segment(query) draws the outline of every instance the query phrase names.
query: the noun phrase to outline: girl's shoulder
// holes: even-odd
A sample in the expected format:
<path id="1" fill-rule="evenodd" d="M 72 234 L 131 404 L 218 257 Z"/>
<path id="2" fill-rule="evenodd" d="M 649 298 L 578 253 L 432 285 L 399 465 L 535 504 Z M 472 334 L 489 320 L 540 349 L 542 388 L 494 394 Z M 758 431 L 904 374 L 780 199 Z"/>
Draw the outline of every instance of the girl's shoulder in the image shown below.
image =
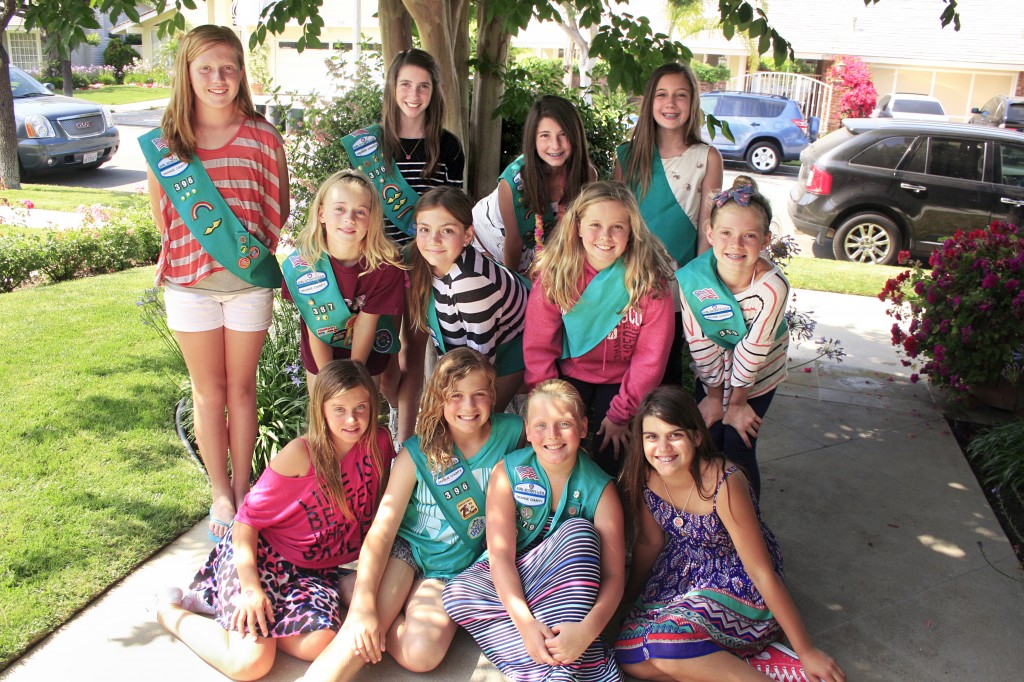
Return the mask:
<path id="1" fill-rule="evenodd" d="M 262 115 L 256 115 L 258 116 L 247 118 L 243 125 L 247 128 L 251 130 L 254 135 L 259 138 L 265 138 L 279 145 L 283 145 L 284 141 L 283 136 L 277 128 L 266 120 Z"/>
<path id="2" fill-rule="evenodd" d="M 269 470 L 283 477 L 290 478 L 299 478 L 309 475 L 312 466 L 311 457 L 308 444 L 302 436 L 290 442 L 272 458 L 268 466 Z"/>

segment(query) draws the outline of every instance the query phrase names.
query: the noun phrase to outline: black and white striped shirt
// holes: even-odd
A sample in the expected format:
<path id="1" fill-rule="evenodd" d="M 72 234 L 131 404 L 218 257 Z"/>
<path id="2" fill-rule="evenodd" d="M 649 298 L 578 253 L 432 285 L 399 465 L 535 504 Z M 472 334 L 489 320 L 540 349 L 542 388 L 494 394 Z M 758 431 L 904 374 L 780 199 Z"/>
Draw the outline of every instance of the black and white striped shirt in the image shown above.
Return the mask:
<path id="1" fill-rule="evenodd" d="M 449 349 L 465 346 L 476 350 L 493 360 L 498 346 L 522 334 L 524 329 L 528 291 L 525 283 L 504 267 L 484 256 L 474 248 L 468 247 L 445 276 L 431 279 L 438 322 L 445 347 Z"/>
<path id="2" fill-rule="evenodd" d="M 426 164 L 425 140 L 400 138 L 404 154 L 394 160 L 394 166 L 414 191 L 421 196 L 431 189 L 445 185 L 453 186 L 461 189 L 463 185 L 465 158 L 463 150 L 458 138 L 447 130 L 442 130 L 439 161 L 431 177 L 425 179 L 421 176 Z M 400 246 L 412 240 L 413 237 L 403 232 L 385 217 L 385 234 L 394 242 Z M 410 158 L 405 158 L 406 153 Z"/>

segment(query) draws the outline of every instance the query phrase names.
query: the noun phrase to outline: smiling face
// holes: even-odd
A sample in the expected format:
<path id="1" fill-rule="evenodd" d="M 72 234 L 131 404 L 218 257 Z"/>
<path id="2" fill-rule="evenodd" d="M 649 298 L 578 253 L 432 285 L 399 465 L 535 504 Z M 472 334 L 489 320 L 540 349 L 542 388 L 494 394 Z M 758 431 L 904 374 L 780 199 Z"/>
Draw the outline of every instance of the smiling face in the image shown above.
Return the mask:
<path id="1" fill-rule="evenodd" d="M 239 90 L 242 77 L 242 69 L 237 51 L 226 43 L 218 43 L 205 50 L 189 63 L 189 78 L 197 104 L 215 108 L 234 106 Z"/>
<path id="2" fill-rule="evenodd" d="M 658 127 L 669 130 L 676 130 L 685 126 L 690 117 L 692 94 L 689 82 L 682 74 L 670 73 L 661 77 L 656 86 L 652 106 L 652 114 Z"/>
<path id="3" fill-rule="evenodd" d="M 463 378 L 455 383 L 451 393 L 443 405 L 443 416 L 454 437 L 460 433 L 467 435 L 475 434 L 488 424 L 493 404 L 493 399 L 487 375 L 481 370 L 472 370 Z"/>
<path id="4" fill-rule="evenodd" d="M 762 251 L 770 243 L 771 233 L 764 227 L 762 214 L 755 208 L 740 206 L 734 203 L 730 203 L 717 210 L 713 224 L 707 228 L 707 235 L 715 256 L 720 273 L 748 279 L 752 277 Z"/>
<path id="5" fill-rule="evenodd" d="M 538 157 L 549 166 L 557 168 L 563 166 L 570 158 L 572 151 L 572 147 L 566 132 L 554 118 L 544 117 L 539 121 L 535 138 L 535 143 Z"/>
<path id="6" fill-rule="evenodd" d="M 587 262 L 596 270 L 600 271 L 611 265 L 624 254 L 628 246 L 631 232 L 630 216 L 625 206 L 620 201 L 602 201 L 593 204 L 584 209 L 580 216 L 579 235 L 582 241 Z"/>
<path id="7" fill-rule="evenodd" d="M 431 101 L 433 90 L 433 84 L 430 72 L 423 68 L 408 64 L 399 69 L 397 76 L 395 94 L 398 106 L 403 116 L 409 120 L 417 119 L 425 112 Z"/>
<path id="8" fill-rule="evenodd" d="M 526 437 L 533 447 L 541 464 L 546 468 L 565 466 L 574 466 L 582 438 L 586 431 L 586 419 L 578 421 L 569 403 L 542 393 L 529 398 Z"/>
<path id="9" fill-rule="evenodd" d="M 654 416 L 644 416 L 642 423 L 642 443 L 645 457 L 648 463 L 652 467 L 665 479 L 687 470 L 695 455 L 696 447 L 699 443 L 699 436 Z"/>
<path id="10" fill-rule="evenodd" d="M 371 198 L 367 190 L 353 183 L 339 182 L 331 186 L 325 194 L 318 215 L 325 231 L 328 252 L 336 258 L 347 260 L 360 252 L 369 227 L 369 219 L 371 207 Z"/>
<path id="11" fill-rule="evenodd" d="M 325 401 L 323 409 L 324 417 L 332 440 L 346 450 L 358 442 L 369 427 L 371 411 L 370 401 L 371 397 L 369 391 L 364 387 L 359 386 L 338 394 Z"/>
<path id="12" fill-rule="evenodd" d="M 464 225 L 441 206 L 420 210 L 416 216 L 416 244 L 420 253 L 430 266 L 434 275 L 440 277 L 448 273 L 454 263 L 473 240 L 473 227 Z"/>

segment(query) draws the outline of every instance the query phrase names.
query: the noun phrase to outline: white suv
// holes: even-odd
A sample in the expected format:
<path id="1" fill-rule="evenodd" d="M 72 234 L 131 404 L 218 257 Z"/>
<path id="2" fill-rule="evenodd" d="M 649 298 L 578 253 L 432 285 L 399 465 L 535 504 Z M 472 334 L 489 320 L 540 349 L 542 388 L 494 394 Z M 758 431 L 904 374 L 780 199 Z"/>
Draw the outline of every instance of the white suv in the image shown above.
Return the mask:
<path id="1" fill-rule="evenodd" d="M 871 114 L 871 118 L 887 118 L 938 121 L 950 121 L 938 99 L 926 95 L 907 93 L 893 93 L 879 98 L 875 108 Z"/>

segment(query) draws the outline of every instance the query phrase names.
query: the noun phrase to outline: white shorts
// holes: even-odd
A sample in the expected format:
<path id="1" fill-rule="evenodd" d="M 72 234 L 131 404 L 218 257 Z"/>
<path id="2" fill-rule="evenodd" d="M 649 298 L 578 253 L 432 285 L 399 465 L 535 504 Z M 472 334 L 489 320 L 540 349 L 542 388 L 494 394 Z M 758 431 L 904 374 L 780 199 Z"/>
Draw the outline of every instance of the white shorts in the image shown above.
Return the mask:
<path id="1" fill-rule="evenodd" d="M 273 289 L 260 288 L 239 293 L 216 294 L 209 292 L 192 292 L 168 287 L 164 289 L 164 299 L 169 330 L 181 332 L 205 332 L 223 327 L 230 330 L 244 332 L 258 332 L 267 330 L 271 326 L 273 305 Z"/>

